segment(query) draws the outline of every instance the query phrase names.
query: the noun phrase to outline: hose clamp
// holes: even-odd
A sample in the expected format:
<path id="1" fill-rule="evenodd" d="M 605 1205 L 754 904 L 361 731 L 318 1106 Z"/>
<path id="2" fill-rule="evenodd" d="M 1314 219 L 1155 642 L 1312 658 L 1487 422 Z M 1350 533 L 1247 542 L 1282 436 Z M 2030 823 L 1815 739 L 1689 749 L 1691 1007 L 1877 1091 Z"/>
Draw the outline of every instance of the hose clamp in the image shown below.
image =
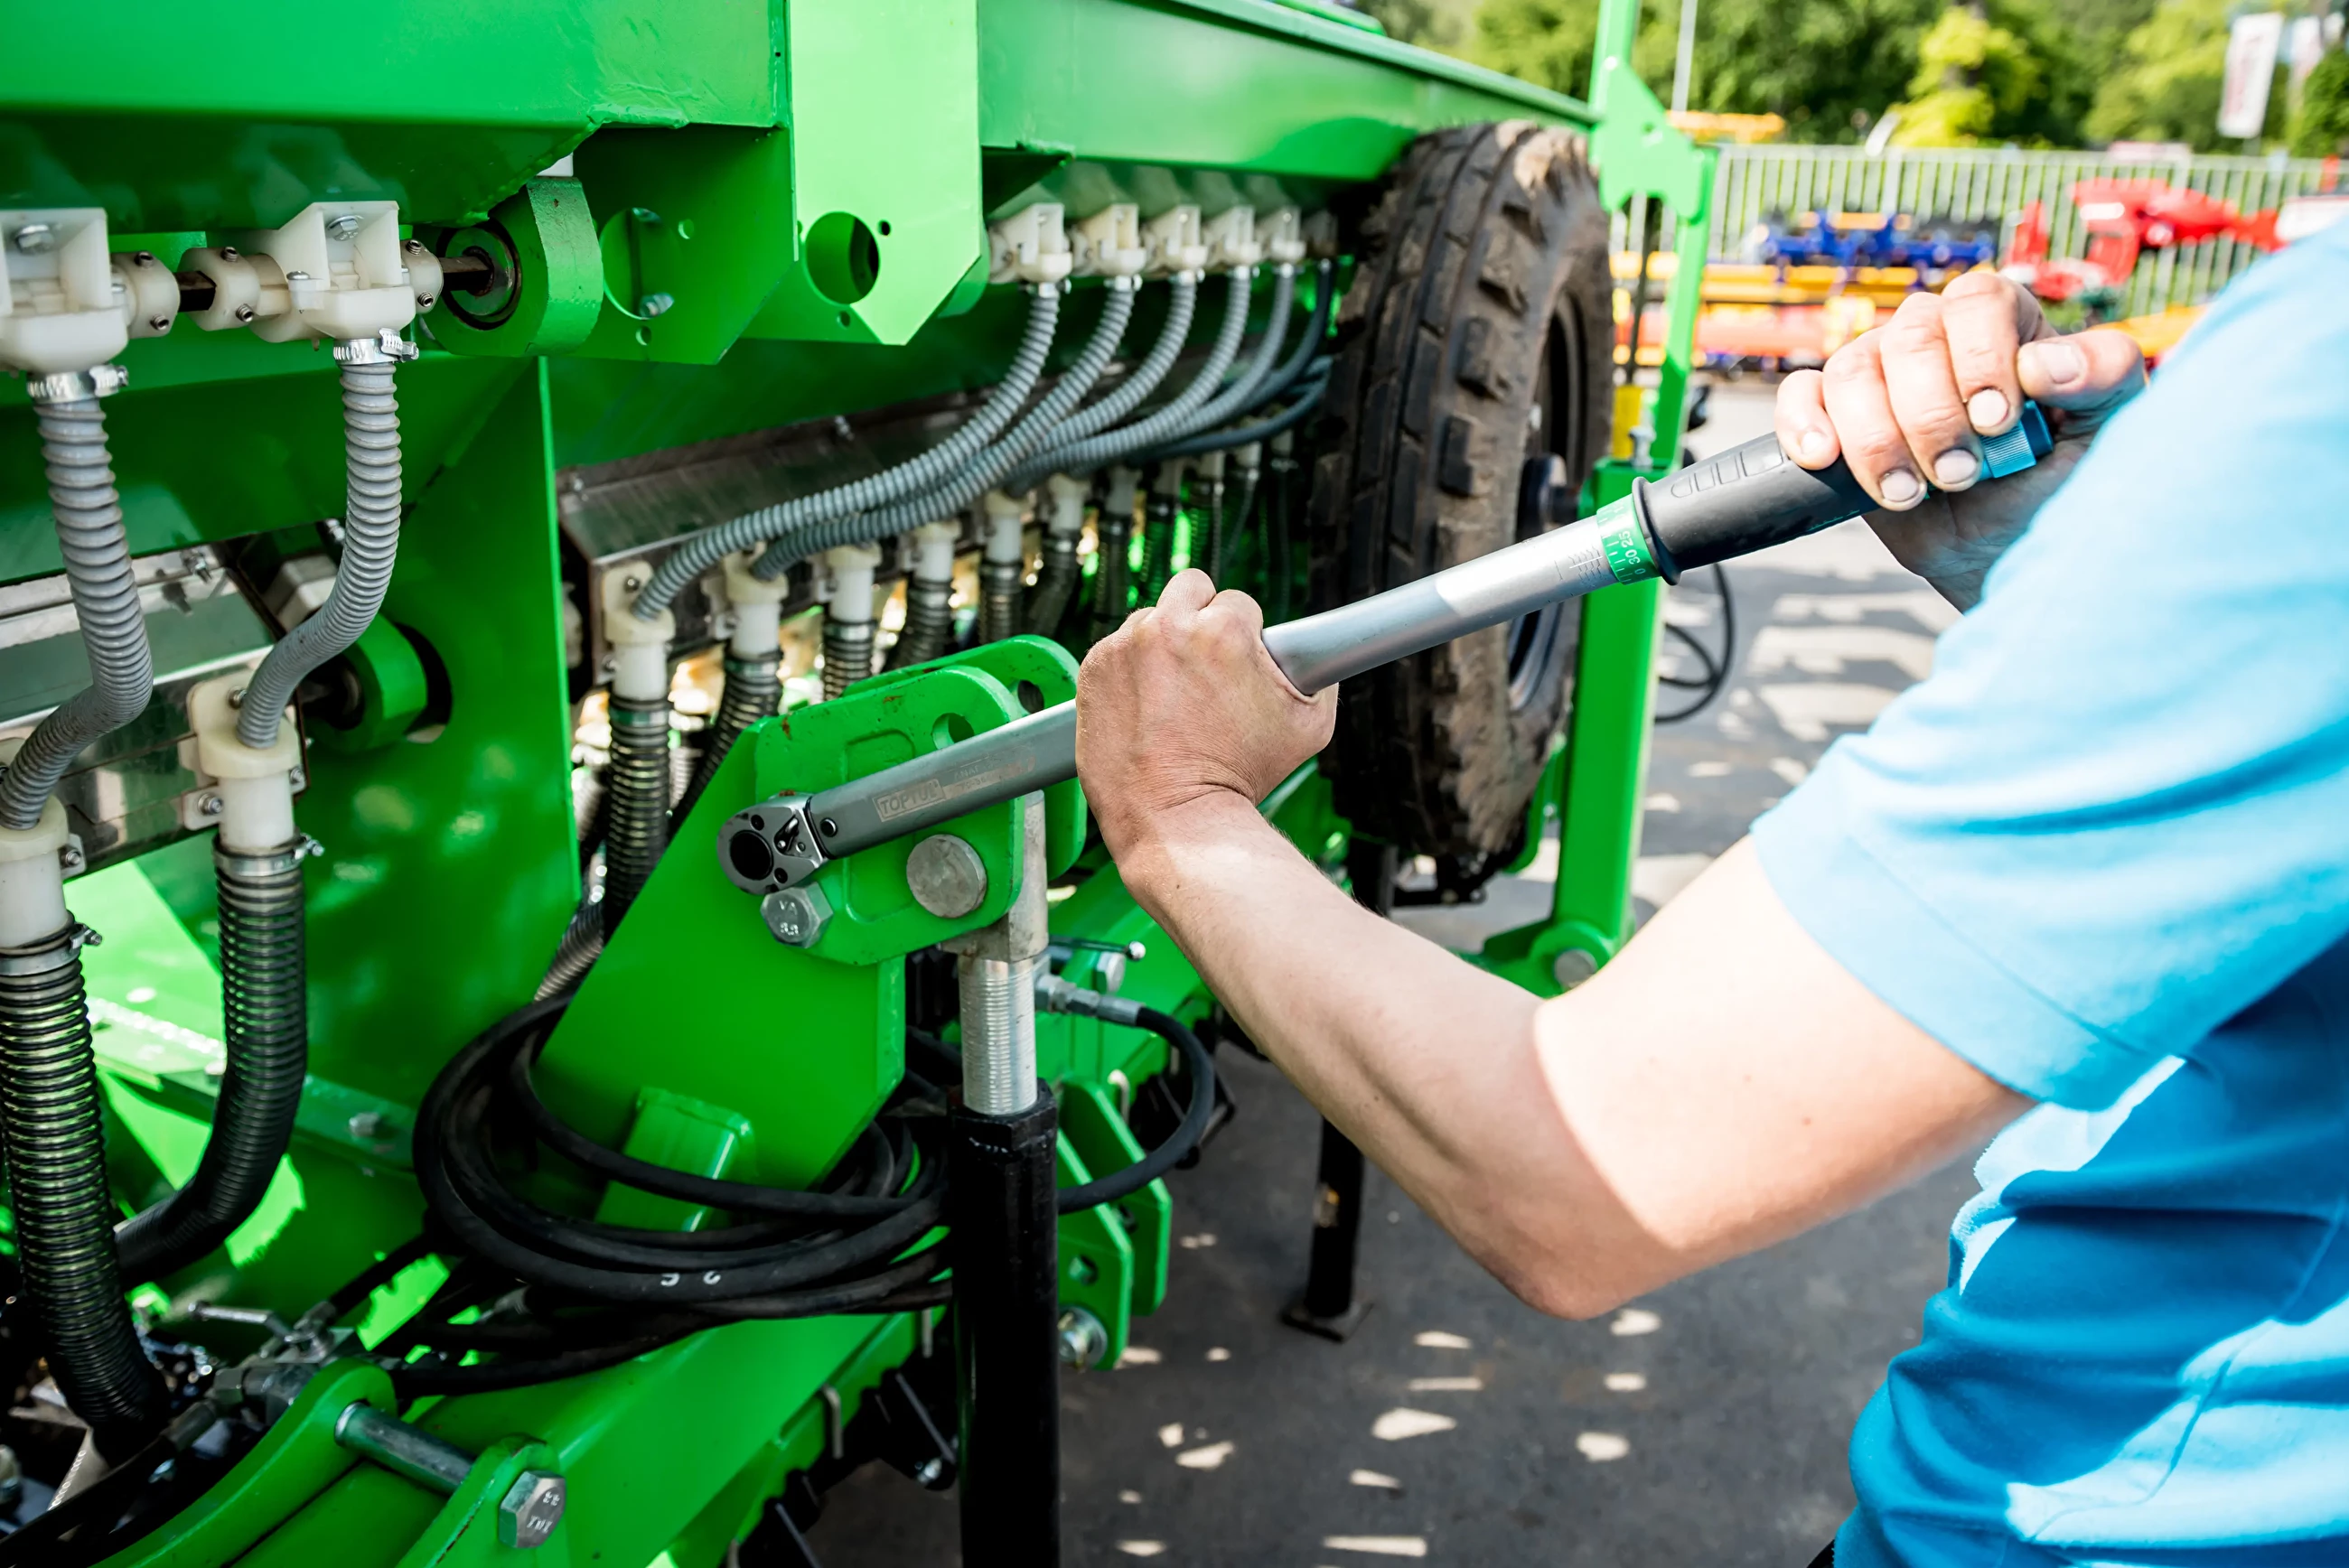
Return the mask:
<path id="1" fill-rule="evenodd" d="M 0 948 L 0 977 L 28 977 L 47 974 L 77 963 L 82 947 L 102 945 L 100 934 L 77 921 L 52 937 L 31 946 Z"/>
<path id="2" fill-rule="evenodd" d="M 297 871 L 303 859 L 324 855 L 324 845 L 305 833 L 287 844 L 274 850 L 255 852 L 229 851 L 214 841 L 215 868 L 225 873 L 245 879 L 258 879 L 282 876 Z"/>
<path id="3" fill-rule="evenodd" d="M 666 698 L 643 703 L 615 697 L 607 702 L 607 721 L 616 729 L 657 729 L 666 734 L 672 722 L 671 709 Z"/>
<path id="4" fill-rule="evenodd" d="M 124 366 L 109 363 L 85 370 L 27 375 L 26 381 L 27 395 L 34 404 L 43 406 L 60 403 L 90 401 L 114 395 L 126 387 L 129 375 Z"/>
<path id="5" fill-rule="evenodd" d="M 387 328 L 369 337 L 337 340 L 333 346 L 333 356 L 338 363 L 350 366 L 394 364 L 416 360 L 421 352 L 419 346 L 401 337 L 397 330 Z"/>

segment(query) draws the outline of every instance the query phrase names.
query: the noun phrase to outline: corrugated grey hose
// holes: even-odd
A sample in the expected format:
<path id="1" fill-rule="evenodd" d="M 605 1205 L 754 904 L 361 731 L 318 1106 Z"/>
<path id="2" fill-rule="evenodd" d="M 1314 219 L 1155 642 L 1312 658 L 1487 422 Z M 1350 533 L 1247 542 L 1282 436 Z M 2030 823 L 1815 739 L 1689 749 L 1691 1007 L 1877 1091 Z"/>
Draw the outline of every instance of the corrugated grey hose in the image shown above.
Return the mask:
<path id="1" fill-rule="evenodd" d="M 1318 362 L 1326 377 L 1327 362 L 1316 357 L 1326 343 L 1330 315 L 1333 305 L 1332 264 L 1326 261 L 1319 263 L 1315 305 L 1306 326 L 1287 359 L 1245 398 L 1232 397 L 1230 407 L 1212 418 L 1205 409 L 1182 438 L 1132 459 L 1135 463 L 1218 449 L 1230 445 L 1245 444 L 1245 438 L 1226 444 L 1207 432 L 1237 414 L 1260 408 L 1285 394 Z"/>
<path id="2" fill-rule="evenodd" d="M 1287 335 L 1294 302 L 1296 277 L 1294 268 L 1284 266 L 1277 270 L 1272 301 L 1266 328 L 1249 358 L 1233 382 L 1156 439 L 1178 438 L 1215 427 L 1262 399 Z"/>
<path id="3" fill-rule="evenodd" d="M 1168 438 L 1185 427 L 1185 421 L 1209 400 L 1236 356 L 1247 325 L 1252 281 L 1247 269 L 1236 269 L 1229 274 L 1226 311 L 1206 361 L 1180 394 L 1161 408 L 1139 421 L 1073 442 L 1058 443 L 1024 464 L 1009 483 L 1014 491 L 1055 470 L 1078 472 L 1102 465 L 1124 453 Z"/>
<path id="4" fill-rule="evenodd" d="M 781 687 L 780 655 L 744 659 L 730 651 L 722 656 L 723 682 L 719 707 L 704 738 L 705 742 L 693 772 L 671 812 L 672 823 L 681 823 L 698 802 L 740 736 L 751 725 L 779 711 Z"/>
<path id="5" fill-rule="evenodd" d="M 920 494 L 877 511 L 822 521 L 776 537 L 754 565 L 754 575 L 770 581 L 786 572 L 793 562 L 836 547 L 878 540 L 939 517 L 955 515 L 998 482 L 1019 461 L 1052 435 L 1098 380 L 1114 353 L 1131 316 L 1134 297 L 1131 288 L 1109 291 L 1093 334 L 1078 358 L 1047 395 L 1002 439 L 981 452 L 969 465 Z"/>
<path id="6" fill-rule="evenodd" d="M 81 750 L 143 713 L 152 692 L 152 659 L 107 448 L 102 413 L 96 397 L 39 405 L 36 415 L 57 532 L 93 682 L 44 718 L 0 778 L 0 827 L 24 831 L 35 828 L 50 795 Z"/>
<path id="7" fill-rule="evenodd" d="M 1327 387 L 1330 374 L 1327 361 L 1297 389 L 1297 398 L 1288 407 L 1253 423 L 1209 431 L 1159 449 L 1153 456 L 1162 459 L 1193 456 L 1262 441 L 1297 426 L 1315 409 Z"/>
<path id="8" fill-rule="evenodd" d="M 347 494 L 342 556 L 327 602 L 274 646 L 247 684 L 238 712 L 238 738 L 250 748 L 265 748 L 275 743 L 285 707 L 304 678 L 352 646 L 377 617 L 386 595 L 396 561 L 401 514 L 401 449 L 392 362 L 344 363 L 340 374 L 345 414 Z"/>
<path id="9" fill-rule="evenodd" d="M 78 948 L 88 933 L 71 926 L 36 945 L 0 950 L 0 1126 L 5 1126 L 14 1242 L 25 1285 L 36 1311 L 48 1364 L 69 1408 L 88 1424 L 101 1456 L 119 1463 L 142 1445 L 164 1416 L 167 1389 L 137 1338 L 118 1267 L 92 1039 Z"/>
<path id="10" fill-rule="evenodd" d="M 306 1072 L 305 909 L 301 864 L 305 846 L 298 841 L 271 854 L 237 854 L 214 843 L 226 1061 L 210 1134 L 196 1172 L 174 1194 L 116 1228 L 116 1243 L 122 1276 L 135 1282 L 168 1274 L 213 1252 L 254 1212 L 265 1193 L 290 1140 Z"/>
<path id="11" fill-rule="evenodd" d="M 636 616 L 650 621 L 669 604 L 680 590 L 728 553 L 742 550 L 807 523 L 872 511 L 939 482 L 972 459 L 1013 419 L 1040 376 L 1053 342 L 1061 298 L 1057 284 L 1036 289 L 1026 330 L 1009 369 L 973 418 L 945 440 L 908 461 L 859 480 L 747 513 L 688 538 L 663 562 L 634 603 Z"/>

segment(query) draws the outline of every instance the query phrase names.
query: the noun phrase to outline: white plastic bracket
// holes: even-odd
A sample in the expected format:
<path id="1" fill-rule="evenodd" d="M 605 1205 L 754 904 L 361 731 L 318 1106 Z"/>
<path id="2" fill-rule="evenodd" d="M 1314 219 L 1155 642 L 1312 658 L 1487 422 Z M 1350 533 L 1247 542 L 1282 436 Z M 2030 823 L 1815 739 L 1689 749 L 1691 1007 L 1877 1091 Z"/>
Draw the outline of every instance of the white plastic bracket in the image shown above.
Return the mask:
<path id="1" fill-rule="evenodd" d="M 1267 261 L 1278 264 L 1294 265 L 1307 259 L 1308 246 L 1303 232 L 1303 222 L 1299 209 L 1294 206 L 1285 206 L 1261 216 L 1256 225 L 1256 235 Z"/>
<path id="2" fill-rule="evenodd" d="M 1059 203 L 1036 203 L 988 225 L 990 284 L 1058 284 L 1070 275 L 1074 260 L 1064 227 L 1064 211 Z"/>
<path id="3" fill-rule="evenodd" d="M 109 258 L 105 211 L 95 209 L 0 209 L 0 368 L 37 375 L 88 371 L 111 360 L 128 343 L 125 305 Z"/>
<path id="4" fill-rule="evenodd" d="M 1085 507 L 1091 490 L 1090 481 L 1062 473 L 1054 473 L 1047 480 L 1046 489 L 1050 501 L 1046 519 L 1047 531 L 1053 535 L 1073 537 L 1081 534 Z"/>
<path id="5" fill-rule="evenodd" d="M 1218 271 L 1254 266 L 1265 258 L 1264 247 L 1257 239 L 1254 209 L 1244 205 L 1228 209 L 1206 221 L 1201 235 L 1208 252 L 1208 266 Z"/>
<path id="6" fill-rule="evenodd" d="M 1201 210 L 1195 204 L 1178 204 L 1149 221 L 1142 229 L 1143 242 L 1149 253 L 1145 275 L 1159 277 L 1200 273 L 1208 264 L 1209 252 L 1202 237 Z"/>
<path id="7" fill-rule="evenodd" d="M 1128 277 L 1140 275 L 1150 263 L 1151 252 L 1143 240 L 1138 205 L 1128 203 L 1114 203 L 1069 227 L 1073 257 L 1073 276 Z"/>
<path id="8" fill-rule="evenodd" d="M 215 303 L 195 319 L 209 331 L 249 325 L 261 338 L 282 342 L 314 337 L 342 341 L 377 338 L 383 331 L 400 332 L 413 321 L 419 306 L 412 278 L 404 259 L 396 202 L 347 201 L 313 203 L 278 229 L 236 232 L 228 244 L 190 251 L 181 264 L 214 281 Z"/>
<path id="9" fill-rule="evenodd" d="M 607 568 L 601 580 L 603 635 L 614 656 L 613 695 L 626 701 L 647 702 L 665 699 L 668 692 L 667 647 L 676 631 L 674 612 L 666 608 L 649 620 L 638 618 L 633 611 L 637 596 L 653 574 L 641 561 Z"/>

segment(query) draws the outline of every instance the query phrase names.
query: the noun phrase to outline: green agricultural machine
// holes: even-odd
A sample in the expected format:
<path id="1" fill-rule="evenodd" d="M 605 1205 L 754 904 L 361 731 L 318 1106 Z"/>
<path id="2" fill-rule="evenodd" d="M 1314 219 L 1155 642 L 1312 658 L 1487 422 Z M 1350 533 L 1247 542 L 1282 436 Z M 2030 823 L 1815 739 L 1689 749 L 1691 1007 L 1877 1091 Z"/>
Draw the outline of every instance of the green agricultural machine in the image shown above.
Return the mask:
<path id="1" fill-rule="evenodd" d="M 1537 991 L 1574 984 L 1625 939 L 1661 585 L 1636 572 L 1573 606 L 1484 594 L 1468 621 L 1407 636 L 1377 606 L 1465 603 L 1430 577 L 1537 541 L 1675 467 L 1710 170 L 1625 67 L 1636 5 L 1609 0 L 1588 105 L 1402 45 L 1327 0 L 696 0 L 410 5 L 357 19 L 246 5 L 202 14 L 206 68 L 180 56 L 193 13 L 134 0 L 103 26 L 28 7 L 0 55 L 0 1126 L 6 1162 L 0 1563 L 803 1565 L 824 1489 L 873 1460 L 959 1496 L 968 1563 L 1058 1561 L 1058 1377 L 1112 1362 L 1166 1291 L 1171 1171 L 1226 1114 L 1212 1058 L 1247 1041 L 1120 884 L 1073 779 L 1069 703 L 1082 652 L 1187 563 L 1256 593 L 1317 685 L 1348 675 L 1338 741 L 1263 804 L 1300 851 L 1375 903 L 1423 856 L 1449 900 L 1559 839 L 1554 912 L 1472 956 Z M 1609 214 L 1670 211 L 1683 248 L 1661 386 L 1619 386 Z"/>

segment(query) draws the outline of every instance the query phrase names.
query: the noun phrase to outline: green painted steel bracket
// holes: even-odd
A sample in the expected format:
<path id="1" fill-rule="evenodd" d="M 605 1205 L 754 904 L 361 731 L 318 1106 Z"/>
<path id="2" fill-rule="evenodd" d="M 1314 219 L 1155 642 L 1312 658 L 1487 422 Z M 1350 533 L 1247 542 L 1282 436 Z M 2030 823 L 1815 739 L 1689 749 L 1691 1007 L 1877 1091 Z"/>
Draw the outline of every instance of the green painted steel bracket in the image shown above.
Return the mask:
<path id="1" fill-rule="evenodd" d="M 377 618 L 342 656 L 357 679 L 361 697 L 361 717 L 348 728 L 338 729 L 314 721 L 305 728 L 310 743 L 330 751 L 350 753 L 373 749 L 402 738 L 423 712 L 429 699 L 429 681 L 415 645 L 388 619 Z"/>
<path id="2" fill-rule="evenodd" d="M 251 1452 L 174 1520 L 171 1527 L 105 1561 L 108 1568 L 219 1568 L 240 1560 L 264 1536 L 308 1504 L 359 1460 L 334 1439 L 338 1417 L 352 1404 L 363 1402 L 389 1413 L 398 1410 L 388 1376 L 374 1363 L 354 1359 L 331 1363 L 321 1368 Z"/>
<path id="3" fill-rule="evenodd" d="M 738 1165 L 750 1164 L 754 1132 L 749 1120 L 724 1108 L 648 1086 L 639 1091 L 623 1154 L 673 1170 L 715 1179 L 727 1179 Z M 711 1212 L 708 1207 L 661 1197 L 616 1182 L 608 1185 L 594 1216 L 600 1222 L 647 1229 L 699 1230 L 709 1222 Z"/>
<path id="4" fill-rule="evenodd" d="M 483 1446 L 467 1476 L 398 1563 L 395 1568 L 469 1568 L 496 1564 L 512 1568 L 526 1563 L 533 1568 L 571 1568 L 574 1556 L 569 1511 L 539 1546 L 526 1550 L 504 1545 L 499 1538 L 500 1503 L 525 1471 L 562 1475 L 562 1459 L 552 1447 L 526 1436 L 509 1435 Z"/>
<path id="5" fill-rule="evenodd" d="M 1103 1351 L 1093 1366 L 1113 1366 L 1124 1351 L 1134 1302 L 1136 1252 L 1112 1206 L 1102 1205 L 1058 1217 L 1059 1275 L 1058 1297 L 1063 1308 L 1079 1307 L 1092 1314 L 1106 1331 Z M 1101 1173 L 1081 1157 L 1065 1127 L 1056 1144 L 1057 1182 L 1061 1187 L 1078 1185 Z M 1065 1116 L 1078 1095 L 1064 1096 L 1061 1106 Z"/>
<path id="6" fill-rule="evenodd" d="M 1115 1216 L 1115 1227 L 1130 1246 L 1133 1271 L 1129 1296 L 1133 1313 L 1154 1313 L 1164 1301 L 1173 1210 L 1172 1198 L 1162 1178 L 1112 1204 L 1103 1205 L 1090 1212 Z M 1085 1180 L 1110 1175 L 1138 1161 L 1144 1152 L 1120 1109 L 1102 1084 L 1081 1079 L 1062 1083 L 1060 1103 L 1061 1136 L 1090 1174 Z"/>
<path id="7" fill-rule="evenodd" d="M 463 256 L 477 252 L 496 265 L 512 269 L 515 281 L 506 289 L 483 297 L 453 292 L 443 296 L 439 308 L 419 317 L 419 335 L 454 353 L 513 357 L 567 353 L 585 341 L 597 322 L 604 297 L 604 263 L 585 190 L 575 178 L 540 178 L 527 181 L 521 191 L 499 204 L 481 224 L 419 233 L 439 256 Z"/>

